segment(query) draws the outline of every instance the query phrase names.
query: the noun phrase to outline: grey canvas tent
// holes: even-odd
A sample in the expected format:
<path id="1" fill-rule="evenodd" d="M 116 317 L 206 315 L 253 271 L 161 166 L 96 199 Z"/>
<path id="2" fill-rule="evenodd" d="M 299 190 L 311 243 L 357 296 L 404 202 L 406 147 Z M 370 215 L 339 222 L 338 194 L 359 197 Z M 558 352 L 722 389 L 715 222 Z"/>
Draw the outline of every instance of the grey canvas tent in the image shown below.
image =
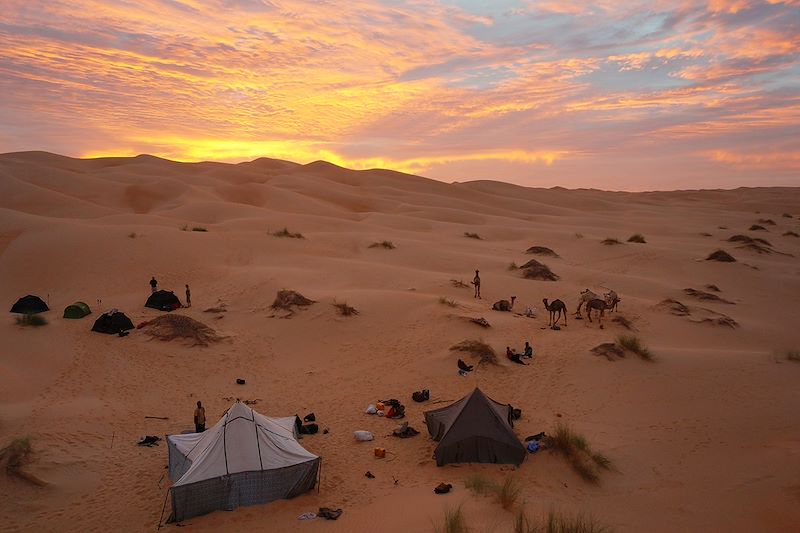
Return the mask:
<path id="1" fill-rule="evenodd" d="M 170 479 L 174 481 L 171 489 L 172 513 L 169 521 L 179 521 L 218 510 L 232 510 L 239 506 L 260 504 L 283 498 L 291 498 L 314 488 L 322 459 L 303 448 L 296 440 L 295 417 L 274 418 L 261 415 L 242 403 L 236 402 L 216 424 L 205 432 L 167 436 Z"/>
<path id="2" fill-rule="evenodd" d="M 431 437 L 439 443 L 433 454 L 438 466 L 453 463 L 507 463 L 519 465 L 524 459 L 526 454 L 525 448 L 515 434 L 508 421 L 509 406 L 490 399 L 477 387 L 471 393 L 449 406 L 425 412 L 425 421 Z"/>

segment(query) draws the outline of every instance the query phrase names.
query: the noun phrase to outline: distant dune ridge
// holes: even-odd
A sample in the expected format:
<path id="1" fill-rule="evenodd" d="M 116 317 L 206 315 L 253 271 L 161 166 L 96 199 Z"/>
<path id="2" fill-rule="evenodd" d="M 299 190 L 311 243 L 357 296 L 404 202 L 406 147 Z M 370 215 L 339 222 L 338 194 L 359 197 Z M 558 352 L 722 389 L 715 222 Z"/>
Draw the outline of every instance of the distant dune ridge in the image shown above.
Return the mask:
<path id="1" fill-rule="evenodd" d="M 298 515 L 324 507 L 344 509 L 340 519 L 324 524 L 328 531 L 429 531 L 441 524 L 445 508 L 459 504 L 472 530 L 513 531 L 514 513 L 464 489 L 464 480 L 478 473 L 500 484 L 512 476 L 522 492 L 515 505 L 529 516 L 540 516 L 552 508 L 572 514 L 586 513 L 617 531 L 791 531 L 800 521 L 796 473 L 800 468 L 797 392 L 800 364 L 783 355 L 800 349 L 794 309 L 800 288 L 798 240 L 780 237 L 800 231 L 800 188 L 779 188 L 635 193 L 526 188 L 495 181 L 447 183 L 387 170 L 354 171 L 320 161 L 305 165 L 265 158 L 238 164 L 174 162 L 151 156 L 82 160 L 41 152 L 0 154 L 0 297 L 9 308 L 21 295 L 34 294 L 47 301 L 46 324 L 35 328 L 18 325 L 10 312 L 0 324 L 0 449 L 17 440 L 31 444 L 22 469 L 40 484 L 0 473 L 0 510 L 10 531 L 155 529 L 169 483 L 163 478 L 167 447 L 137 448 L 139 437 L 191 430 L 195 402 L 201 400 L 213 425 L 236 398 L 258 403 L 258 411 L 274 417 L 314 412 L 321 433 L 304 437 L 300 444 L 324 459 L 320 489 L 297 498 L 191 519 L 193 531 L 299 530 Z M 614 462 L 615 470 L 603 471 L 596 486 L 585 483 L 561 456 L 544 450 L 528 457 L 517 471 L 486 464 L 437 468 L 431 457 L 435 444 L 425 433 L 406 440 L 389 437 L 398 422 L 364 414 L 367 404 L 394 397 L 406 404 L 406 421 L 420 429 L 423 412 L 464 396 L 477 386 L 492 398 L 523 410 L 513 427 L 519 437 L 552 431 L 563 421 Z M 219 341 L 204 346 L 153 340 L 143 327 L 123 338 L 89 332 L 96 317 L 116 307 L 139 325 L 163 313 L 144 307 L 151 277 L 183 299 L 185 284 L 191 287 L 192 306 L 175 313 L 207 325 Z M 590 350 L 628 332 L 608 309 L 603 324 L 573 318 L 581 290 L 614 290 L 621 296 L 620 311 L 655 358 L 650 364 L 633 357 L 595 357 Z M 508 268 L 509 260 L 524 264 L 535 242 L 557 250 L 555 281 L 531 280 Z M 498 355 L 498 365 L 479 365 L 465 377 L 458 376 L 456 344 L 477 336 Z M 767 220 L 781 253 L 759 253 L 729 241 L 759 219 Z M 316 301 L 286 319 L 271 308 L 279 291 L 290 289 Z M 562 299 L 570 312 L 568 327 L 550 331 L 541 299 Z M 529 340 L 535 356 L 519 366 L 503 357 L 506 345 L 520 351 Z M 600 246 L 604 237 L 646 234 L 646 245 Z M 61 319 L 65 306 L 86 301 L 94 313 L 82 319 Z M 725 244 L 738 262 L 705 261 L 709 254 Z M 491 302 L 517 296 L 511 313 L 491 313 Z M 462 284 L 472 280 L 480 269 L 482 299 Z M 375 443 L 354 443 L 356 429 L 373 432 Z M 490 317 L 492 328 L 479 328 L 460 317 Z M 412 391 L 430 389 L 428 403 L 411 402 Z M 725 302 L 698 289 L 722 286 Z M 336 306 L 344 301 L 359 311 L 345 318 Z M 440 482 L 453 484 L 449 495 L 433 494 Z M 679 304 L 688 295 L 702 299 L 702 306 Z M 373 446 L 387 448 L 388 459 L 375 459 Z M 391 242 L 392 251 L 370 249 L 370 245 Z M 274 238 L 282 229 L 305 238 Z"/>

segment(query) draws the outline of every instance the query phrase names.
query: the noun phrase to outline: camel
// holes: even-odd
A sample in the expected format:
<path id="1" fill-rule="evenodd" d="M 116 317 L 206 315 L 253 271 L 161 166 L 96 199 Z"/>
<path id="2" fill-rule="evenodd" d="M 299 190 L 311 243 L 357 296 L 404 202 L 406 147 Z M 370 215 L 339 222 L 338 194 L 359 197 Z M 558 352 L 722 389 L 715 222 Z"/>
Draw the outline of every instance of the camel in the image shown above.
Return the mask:
<path id="1" fill-rule="evenodd" d="M 576 318 L 582 318 L 581 313 L 581 307 L 588 303 L 590 301 L 601 297 L 587 288 L 580 293 L 576 314 Z"/>
<path id="2" fill-rule="evenodd" d="M 555 326 L 560 319 L 563 310 L 564 322 L 564 326 L 567 327 L 567 312 L 565 304 L 561 300 L 557 299 L 552 302 L 548 304 L 548 299 L 544 297 L 543 303 L 545 307 L 550 313 L 550 320 L 548 325 Z M 558 312 L 558 318 L 553 319 Z"/>
<path id="3" fill-rule="evenodd" d="M 494 303 L 492 307 L 493 310 L 509 312 L 512 310 L 516 297 L 512 295 L 510 303 L 508 300 L 501 300 Z"/>
<path id="4" fill-rule="evenodd" d="M 602 328 L 602 319 L 604 315 L 604 311 L 607 309 L 611 309 L 613 304 L 606 301 L 602 299 L 597 298 L 587 302 L 585 308 L 590 322 L 592 322 L 591 315 L 592 310 L 595 310 L 599 311 L 599 315 L 598 319 Z"/>
<path id="5" fill-rule="evenodd" d="M 613 290 L 609 289 L 609 291 L 604 294 L 604 299 L 607 305 L 607 307 L 611 312 L 616 311 L 619 303 L 620 299 L 617 293 Z"/>

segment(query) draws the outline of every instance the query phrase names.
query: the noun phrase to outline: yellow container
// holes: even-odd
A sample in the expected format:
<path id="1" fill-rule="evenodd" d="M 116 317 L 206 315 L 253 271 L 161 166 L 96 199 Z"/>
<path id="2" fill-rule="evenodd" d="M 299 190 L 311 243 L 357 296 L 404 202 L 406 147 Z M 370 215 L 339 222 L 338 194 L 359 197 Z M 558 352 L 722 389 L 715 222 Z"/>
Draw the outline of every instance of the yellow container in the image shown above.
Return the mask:
<path id="1" fill-rule="evenodd" d="M 386 454 L 386 450 L 383 448 L 377 447 L 374 449 L 374 453 L 375 457 L 380 458 L 384 458 Z"/>
<path id="2" fill-rule="evenodd" d="M 379 411 L 383 411 L 384 409 L 384 405 L 382 402 L 378 402 L 376 406 L 376 409 Z"/>

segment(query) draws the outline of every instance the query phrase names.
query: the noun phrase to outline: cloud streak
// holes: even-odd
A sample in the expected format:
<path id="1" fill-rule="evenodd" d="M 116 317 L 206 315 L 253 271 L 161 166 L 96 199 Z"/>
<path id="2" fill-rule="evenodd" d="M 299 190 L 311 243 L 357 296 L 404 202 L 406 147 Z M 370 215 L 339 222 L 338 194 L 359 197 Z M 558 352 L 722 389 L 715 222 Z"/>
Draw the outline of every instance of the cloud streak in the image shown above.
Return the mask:
<path id="1" fill-rule="evenodd" d="M 476 6 L 471 2 L 332 0 L 312 3 L 295 0 L 149 0 L 133 3 L 98 0 L 6 0 L 0 22 L 0 151 L 43 149 L 78 156 L 152 154 L 183 160 L 241 161 L 266 155 L 305 163 L 319 158 L 354 168 L 386 167 L 447 180 L 500 179 L 528 185 L 588 186 L 634 190 L 680 186 L 715 187 L 767 184 L 800 185 L 797 162 L 800 149 L 800 4 L 797 0 L 603 1 L 577 6 L 547 1 L 520 1 L 510 7 Z M 620 169 L 634 169 L 639 175 L 621 176 Z"/>

